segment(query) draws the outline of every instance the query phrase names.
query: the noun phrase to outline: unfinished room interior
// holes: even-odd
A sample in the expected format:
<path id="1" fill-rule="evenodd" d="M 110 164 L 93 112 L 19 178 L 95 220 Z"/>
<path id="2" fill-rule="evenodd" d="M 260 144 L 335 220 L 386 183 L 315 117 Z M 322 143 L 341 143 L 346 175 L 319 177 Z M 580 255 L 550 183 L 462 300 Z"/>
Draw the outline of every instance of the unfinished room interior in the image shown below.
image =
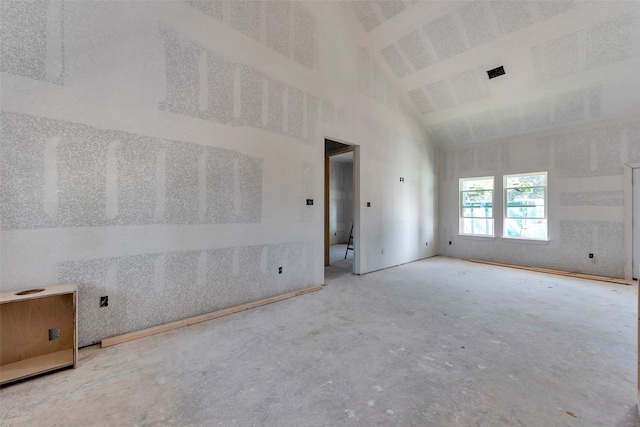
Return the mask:
<path id="1" fill-rule="evenodd" d="M 370 0 L 362 1 L 0 0 L 0 104 L 0 426 L 638 426 L 638 279 L 640 264 L 640 1 L 533 0 L 463 1 Z"/>

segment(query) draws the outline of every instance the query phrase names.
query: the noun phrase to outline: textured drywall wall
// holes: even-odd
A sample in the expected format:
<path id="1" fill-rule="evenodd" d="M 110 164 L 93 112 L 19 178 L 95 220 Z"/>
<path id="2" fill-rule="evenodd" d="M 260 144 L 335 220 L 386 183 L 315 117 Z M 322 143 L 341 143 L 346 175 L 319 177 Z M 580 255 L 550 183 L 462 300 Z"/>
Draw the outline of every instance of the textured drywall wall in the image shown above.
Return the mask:
<path id="1" fill-rule="evenodd" d="M 640 162 L 640 119 L 634 117 L 625 120 L 598 122 L 587 126 L 582 125 L 464 148 L 443 150 L 441 158 L 442 172 L 440 183 L 441 251 L 443 255 L 472 258 L 519 265 L 540 267 L 607 276 L 624 277 L 624 240 L 623 211 L 624 205 L 623 167 L 626 162 Z M 502 238 L 503 174 L 548 171 L 548 243 Z M 458 232 L 459 178 L 487 176 L 495 176 L 495 222 L 496 238 L 459 236 Z M 593 253 L 595 258 L 589 259 L 588 253 Z"/>
<path id="2" fill-rule="evenodd" d="M 353 182 L 353 162 L 343 163 L 331 157 L 330 164 L 330 216 L 329 220 L 330 244 L 345 243 L 348 241 L 353 223 L 353 205 L 354 201 Z"/>
<path id="3" fill-rule="evenodd" d="M 103 338 L 323 283 L 324 201 L 324 138 L 358 145 L 360 249 L 356 254 L 362 273 L 436 254 L 436 154 L 416 119 L 409 116 L 388 76 L 372 57 L 364 30 L 357 24 L 348 5 L 338 2 L 187 1 L 111 2 L 42 0 L 1 2 L 0 59 L 2 121 L 0 142 L 1 290 L 6 291 L 71 282 L 79 284 L 79 343 L 86 346 Z M 109 295 L 109 307 L 99 308 L 99 296 Z M 403 187 L 397 186 L 400 175 L 407 177 Z M 403 250 L 381 252 L 395 245 Z"/>

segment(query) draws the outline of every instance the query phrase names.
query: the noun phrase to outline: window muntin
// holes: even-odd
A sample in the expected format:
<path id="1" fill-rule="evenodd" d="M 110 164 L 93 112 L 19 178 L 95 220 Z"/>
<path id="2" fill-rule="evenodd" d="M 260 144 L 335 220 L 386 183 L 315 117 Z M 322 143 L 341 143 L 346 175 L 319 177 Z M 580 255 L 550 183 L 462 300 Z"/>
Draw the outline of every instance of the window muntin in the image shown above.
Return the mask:
<path id="1" fill-rule="evenodd" d="M 547 172 L 542 172 L 526 174 L 508 175 L 504 176 L 504 232 L 503 237 L 511 238 L 547 240 Z"/>
<path id="2" fill-rule="evenodd" d="M 464 178 L 460 179 L 460 197 L 459 226 L 459 233 L 467 235 L 494 236 L 493 201 L 494 177 L 482 177 L 480 178 Z"/>

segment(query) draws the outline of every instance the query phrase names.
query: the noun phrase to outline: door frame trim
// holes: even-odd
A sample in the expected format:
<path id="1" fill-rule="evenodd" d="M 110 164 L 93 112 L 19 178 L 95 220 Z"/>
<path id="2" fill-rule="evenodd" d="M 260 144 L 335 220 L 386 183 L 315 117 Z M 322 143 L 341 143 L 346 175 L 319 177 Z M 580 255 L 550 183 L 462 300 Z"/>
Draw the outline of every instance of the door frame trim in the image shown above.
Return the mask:
<path id="1" fill-rule="evenodd" d="M 640 162 L 636 162 L 632 163 L 626 163 L 624 166 L 624 278 L 627 280 L 632 280 L 633 276 L 633 169 L 640 168 Z"/>
<path id="2" fill-rule="evenodd" d="M 360 146 L 344 141 L 340 139 L 326 136 L 325 140 L 334 141 L 349 146 L 342 149 L 337 149 L 329 153 L 325 153 L 325 178 L 324 205 L 325 217 L 324 224 L 325 224 L 324 239 L 325 243 L 324 248 L 324 262 L 325 266 L 329 265 L 329 243 L 330 239 L 329 222 L 330 177 L 330 156 L 341 154 L 348 152 L 353 152 L 353 214 L 353 227 L 354 263 L 353 274 L 360 274 L 360 211 L 359 207 L 360 193 Z"/>

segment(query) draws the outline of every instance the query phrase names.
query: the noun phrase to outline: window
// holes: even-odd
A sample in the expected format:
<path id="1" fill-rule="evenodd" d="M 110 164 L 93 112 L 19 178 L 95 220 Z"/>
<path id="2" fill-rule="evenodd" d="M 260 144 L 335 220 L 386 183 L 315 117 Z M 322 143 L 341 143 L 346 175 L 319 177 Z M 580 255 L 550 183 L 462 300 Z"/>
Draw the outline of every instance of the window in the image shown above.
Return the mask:
<path id="1" fill-rule="evenodd" d="M 494 177 L 483 177 L 481 178 L 462 178 L 459 185 L 460 193 L 460 206 L 459 233 L 467 235 L 494 236 L 493 203 Z"/>
<path id="2" fill-rule="evenodd" d="M 547 195 L 547 172 L 526 174 L 510 175 L 504 176 L 505 207 L 504 218 L 504 237 L 509 238 L 538 239 L 547 240 L 547 205 L 546 201 Z"/>

